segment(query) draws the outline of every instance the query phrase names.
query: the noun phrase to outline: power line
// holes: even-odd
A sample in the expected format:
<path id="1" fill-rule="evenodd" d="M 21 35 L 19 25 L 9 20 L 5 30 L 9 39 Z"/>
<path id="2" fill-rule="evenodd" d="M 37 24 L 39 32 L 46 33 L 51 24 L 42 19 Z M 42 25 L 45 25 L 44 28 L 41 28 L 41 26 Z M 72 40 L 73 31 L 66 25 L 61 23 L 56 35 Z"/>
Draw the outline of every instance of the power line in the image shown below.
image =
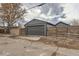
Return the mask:
<path id="1" fill-rule="evenodd" d="M 45 5 L 47 3 L 41 3 L 41 4 L 34 6 L 28 9 L 27 10 L 38 7 Z"/>

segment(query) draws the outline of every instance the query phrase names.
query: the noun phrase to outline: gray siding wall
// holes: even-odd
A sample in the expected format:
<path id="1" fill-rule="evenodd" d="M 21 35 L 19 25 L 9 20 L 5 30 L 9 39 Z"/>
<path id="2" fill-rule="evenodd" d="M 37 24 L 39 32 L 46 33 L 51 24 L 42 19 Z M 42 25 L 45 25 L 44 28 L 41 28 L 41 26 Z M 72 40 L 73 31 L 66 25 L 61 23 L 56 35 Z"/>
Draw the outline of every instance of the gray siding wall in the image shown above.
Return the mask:
<path id="1" fill-rule="evenodd" d="M 43 25 L 44 27 L 44 35 L 47 35 L 47 23 L 40 20 L 33 20 L 31 21 L 25 25 L 26 29 L 26 32 L 28 30 L 27 27 L 32 26 L 36 26 Z M 38 29 L 37 28 L 37 30 L 38 30 Z"/>

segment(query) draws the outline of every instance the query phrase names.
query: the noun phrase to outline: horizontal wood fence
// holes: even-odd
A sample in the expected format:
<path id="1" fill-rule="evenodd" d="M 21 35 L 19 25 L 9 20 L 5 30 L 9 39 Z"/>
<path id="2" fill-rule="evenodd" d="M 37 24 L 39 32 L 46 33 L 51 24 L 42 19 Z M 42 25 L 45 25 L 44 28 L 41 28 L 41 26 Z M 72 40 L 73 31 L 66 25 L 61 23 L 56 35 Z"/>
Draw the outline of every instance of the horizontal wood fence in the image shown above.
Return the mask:
<path id="1" fill-rule="evenodd" d="M 48 28 L 47 35 L 50 36 L 65 37 L 74 38 L 75 38 L 79 39 L 79 26 L 71 26 L 67 27 L 54 27 Z"/>

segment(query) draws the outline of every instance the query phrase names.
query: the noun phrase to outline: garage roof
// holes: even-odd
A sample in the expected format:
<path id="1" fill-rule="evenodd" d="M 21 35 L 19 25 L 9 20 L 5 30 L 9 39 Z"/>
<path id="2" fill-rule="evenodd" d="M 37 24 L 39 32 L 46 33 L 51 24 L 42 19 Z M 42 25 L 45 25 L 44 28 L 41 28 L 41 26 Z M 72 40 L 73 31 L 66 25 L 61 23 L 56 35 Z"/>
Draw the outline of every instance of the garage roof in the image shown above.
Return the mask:
<path id="1" fill-rule="evenodd" d="M 24 26 L 33 21 L 38 20 L 44 22 L 45 22 L 50 25 L 55 26 L 55 25 L 49 22 L 47 22 L 42 20 L 36 19 L 34 19 L 30 21 L 24 25 Z"/>
<path id="2" fill-rule="evenodd" d="M 53 22 L 48 22 L 43 20 L 35 19 L 34 19 L 30 21 L 24 25 L 24 26 L 31 22 L 32 21 L 38 20 L 44 22 L 45 22 L 50 25 L 55 26 L 61 23 L 69 26 L 69 24 L 65 23 L 61 21 L 60 21 L 55 24 L 51 23 Z"/>

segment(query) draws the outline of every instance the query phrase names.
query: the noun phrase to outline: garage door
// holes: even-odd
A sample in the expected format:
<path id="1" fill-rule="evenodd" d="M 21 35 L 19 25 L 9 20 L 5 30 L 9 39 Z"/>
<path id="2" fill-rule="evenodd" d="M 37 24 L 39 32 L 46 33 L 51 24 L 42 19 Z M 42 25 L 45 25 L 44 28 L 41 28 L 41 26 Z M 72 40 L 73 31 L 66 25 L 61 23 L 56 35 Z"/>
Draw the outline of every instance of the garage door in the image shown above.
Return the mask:
<path id="1" fill-rule="evenodd" d="M 40 26 L 27 26 L 27 31 L 28 35 L 44 35 L 44 26 L 42 25 Z"/>

